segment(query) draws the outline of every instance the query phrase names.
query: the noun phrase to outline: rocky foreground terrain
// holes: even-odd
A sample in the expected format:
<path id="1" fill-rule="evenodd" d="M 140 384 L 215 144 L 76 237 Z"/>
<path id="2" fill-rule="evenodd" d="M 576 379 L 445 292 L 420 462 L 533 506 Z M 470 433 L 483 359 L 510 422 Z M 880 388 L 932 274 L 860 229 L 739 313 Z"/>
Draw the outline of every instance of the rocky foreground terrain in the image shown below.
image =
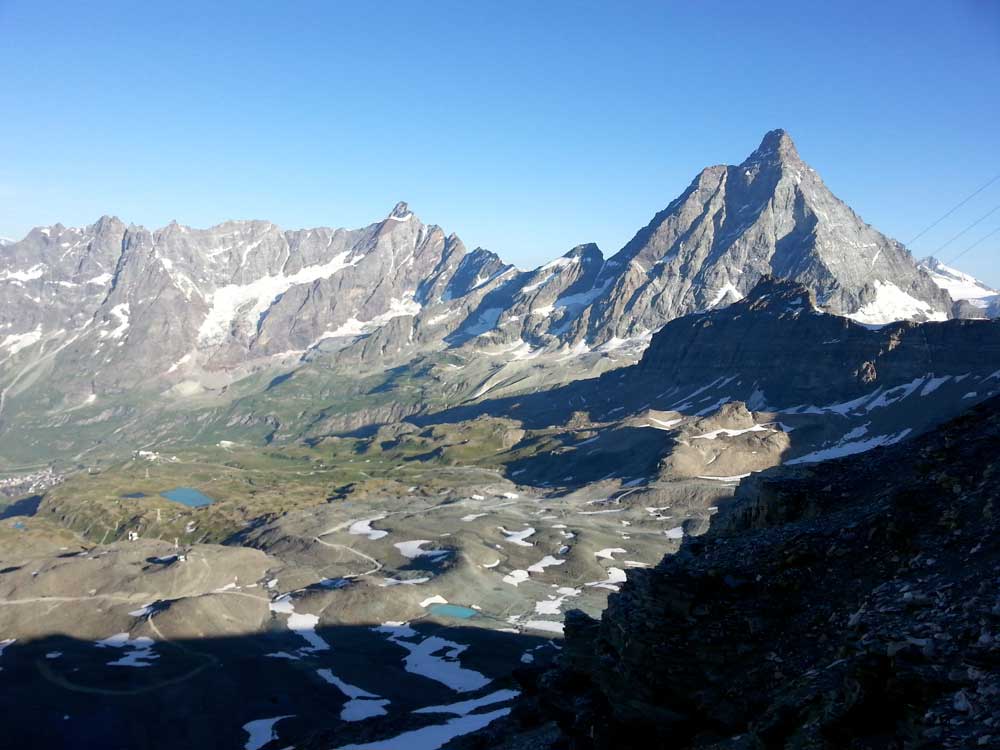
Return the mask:
<path id="1" fill-rule="evenodd" d="M 1000 592 L 997 500 L 1000 471 L 1000 400 L 994 398 L 934 431 L 908 443 L 813 466 L 777 468 L 744 481 L 733 499 L 723 506 L 705 535 L 687 540 L 679 552 L 652 569 L 632 572 L 599 621 L 576 611 L 567 615 L 565 640 L 555 668 L 522 674 L 524 692 L 512 719 L 462 747 L 659 748 L 976 748 L 1000 746 Z"/>

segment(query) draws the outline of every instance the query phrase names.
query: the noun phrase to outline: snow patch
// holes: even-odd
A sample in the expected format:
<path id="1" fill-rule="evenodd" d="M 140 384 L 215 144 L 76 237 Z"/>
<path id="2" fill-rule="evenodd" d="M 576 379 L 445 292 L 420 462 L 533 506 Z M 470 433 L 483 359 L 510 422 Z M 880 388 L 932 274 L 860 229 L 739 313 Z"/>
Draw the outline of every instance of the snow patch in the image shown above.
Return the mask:
<path id="1" fill-rule="evenodd" d="M 413 540 L 393 544 L 401 554 L 408 559 L 415 559 L 421 557 L 425 557 L 440 558 L 449 554 L 449 550 L 426 550 L 422 549 L 422 545 L 431 543 L 431 540 Z"/>
<path id="2" fill-rule="evenodd" d="M 406 295 L 403 299 L 395 298 L 390 299 L 389 308 L 384 312 L 367 321 L 362 321 L 354 317 L 350 318 L 336 329 L 327 331 L 322 334 L 313 341 L 308 348 L 314 348 L 325 339 L 330 338 L 353 337 L 363 335 L 383 326 L 394 318 L 406 316 L 415 316 L 422 310 L 422 306 L 414 300 L 412 295 Z"/>
<path id="3" fill-rule="evenodd" d="M 908 294 L 892 283 L 875 280 L 874 285 L 876 298 L 853 313 L 844 316 L 860 323 L 870 325 L 884 325 L 895 321 L 922 317 L 932 321 L 940 321 L 947 320 L 947 313 L 934 311 L 931 305 Z"/>
<path id="4" fill-rule="evenodd" d="M 338 688 L 349 700 L 342 708 L 340 716 L 341 720 L 350 722 L 359 721 L 370 717 L 386 715 L 385 706 L 391 702 L 379 696 L 347 683 L 334 675 L 330 669 L 318 669 L 317 673 L 322 679 Z"/>
<path id="5" fill-rule="evenodd" d="M 290 592 L 280 596 L 269 604 L 270 612 L 288 614 L 287 627 L 311 645 L 301 650 L 311 652 L 326 651 L 330 649 L 329 644 L 316 634 L 315 630 L 319 622 L 319 617 L 311 614 L 301 614 L 295 612 Z"/>
<path id="6" fill-rule="evenodd" d="M 519 546 L 530 547 L 535 545 L 524 540 L 536 533 L 535 528 L 529 527 L 520 531 L 510 531 L 502 526 L 498 529 L 505 535 L 506 541 Z"/>
<path id="7" fill-rule="evenodd" d="M 476 321 L 465 327 L 464 333 L 473 336 L 481 336 L 495 328 L 503 309 L 499 307 L 494 308 L 489 308 L 481 312 L 477 317 Z"/>
<path id="8" fill-rule="evenodd" d="M 192 359 L 194 355 L 194 352 L 189 352 L 176 362 L 169 367 L 166 372 L 169 374 L 173 372 L 184 365 Z"/>
<path id="9" fill-rule="evenodd" d="M 152 662 L 160 657 L 153 652 L 154 641 L 147 637 L 138 637 L 132 640 L 128 633 L 120 633 L 96 642 L 97 647 L 106 648 L 127 649 L 128 653 L 115 661 L 109 662 L 109 666 L 145 667 L 152 666 Z"/>
<path id="10" fill-rule="evenodd" d="M 529 574 L 527 570 L 515 569 L 503 577 L 502 581 L 516 587 L 521 583 L 529 580 Z"/>
<path id="11" fill-rule="evenodd" d="M 523 623 L 523 626 L 528 629 L 550 632 L 562 635 L 564 631 L 563 622 L 543 620 L 529 620 Z"/>
<path id="12" fill-rule="evenodd" d="M 463 716 L 483 707 L 512 700 L 519 695 L 519 691 L 507 689 L 502 689 L 478 698 L 451 704 L 422 707 L 412 712 L 417 714 L 432 713 L 448 713 Z"/>
<path id="13" fill-rule="evenodd" d="M 42 328 L 40 323 L 34 330 L 20 334 L 11 334 L 4 338 L 0 345 L 0 349 L 6 349 L 11 357 L 20 351 L 40 341 L 42 337 Z"/>
<path id="14" fill-rule="evenodd" d="M 372 541 L 380 539 L 388 535 L 389 532 L 384 530 L 376 530 L 371 528 L 371 523 L 384 519 L 386 515 L 382 514 L 372 518 L 355 521 L 349 526 L 348 533 L 352 535 L 360 535 L 365 536 Z"/>
<path id="15" fill-rule="evenodd" d="M 415 730 L 408 731 L 391 738 L 363 744 L 353 744 L 342 746 L 335 750 L 438 750 L 455 738 L 482 729 L 494 721 L 511 713 L 508 707 L 491 712 L 471 714 L 454 718 L 444 724 L 428 726 Z"/>
<path id="16" fill-rule="evenodd" d="M 244 750 L 258 750 L 274 740 L 279 739 L 277 733 L 274 729 L 275 724 L 279 721 L 286 718 L 290 718 L 295 715 L 285 715 L 276 717 L 256 720 L 244 724 L 242 728 L 246 731 L 249 737 L 244 746 Z"/>
<path id="17" fill-rule="evenodd" d="M 627 579 L 626 573 L 623 569 L 615 567 L 610 567 L 607 569 L 608 575 L 608 579 L 604 581 L 597 581 L 584 584 L 588 587 L 602 588 L 610 590 L 615 592 L 619 591 L 620 584 L 625 583 Z"/>
<path id="18" fill-rule="evenodd" d="M 667 430 L 671 430 L 677 425 L 684 421 L 684 417 L 668 420 L 661 420 L 651 417 L 647 417 L 652 424 L 650 426 L 656 429 Z"/>
<path id="19" fill-rule="evenodd" d="M 728 297 L 732 297 L 732 302 L 740 301 L 744 297 L 731 282 L 727 282 L 721 289 L 719 289 L 708 306 L 710 309 L 715 307 Z"/>
<path id="20" fill-rule="evenodd" d="M 971 275 L 948 266 L 933 258 L 926 258 L 920 265 L 931 277 L 932 281 L 940 288 L 946 290 L 953 300 L 976 300 L 1000 295 L 1000 290 L 992 289 Z"/>
<path id="21" fill-rule="evenodd" d="M 550 596 L 547 600 L 536 602 L 535 607 L 535 614 L 553 616 L 561 614 L 561 607 L 567 599 L 578 596 L 582 593 L 582 589 L 576 589 L 568 587 L 561 587 L 557 589 L 558 597 L 554 596 Z"/>
<path id="22" fill-rule="evenodd" d="M 597 558 L 613 560 L 615 554 L 627 554 L 626 550 L 622 548 L 605 548 L 594 553 Z"/>
<path id="23" fill-rule="evenodd" d="M 304 267 L 294 274 L 288 276 L 281 274 L 265 276 L 244 285 L 232 284 L 218 288 L 208 298 L 210 309 L 198 331 L 198 343 L 203 346 L 219 344 L 225 339 L 234 320 L 240 316 L 253 326 L 275 299 L 292 287 L 332 276 L 341 270 L 357 263 L 360 257 L 348 261 L 349 251 L 337 255 L 323 264 Z"/>
<path id="24" fill-rule="evenodd" d="M 90 285 L 98 285 L 103 286 L 109 283 L 113 278 L 112 274 L 105 272 L 85 281 L 84 283 Z"/>
<path id="25" fill-rule="evenodd" d="M 469 646 L 450 641 L 436 635 L 425 637 L 407 625 L 383 625 L 373 630 L 387 636 L 389 641 L 404 648 L 408 653 L 404 660 L 404 670 L 438 682 L 457 692 L 471 692 L 482 688 L 489 684 L 491 680 L 478 672 L 462 667 L 459 657 Z"/>
<path id="26" fill-rule="evenodd" d="M 776 430 L 767 427 L 763 425 L 755 424 L 752 427 L 743 429 L 719 429 L 700 435 L 694 436 L 690 439 L 701 439 L 714 440 L 721 436 L 732 437 L 753 432 L 776 432 Z"/>
<path id="27" fill-rule="evenodd" d="M 103 331 L 99 334 L 101 338 L 120 339 L 128 329 L 130 324 L 130 306 L 128 302 L 124 302 L 116 305 L 109 310 L 110 314 L 116 318 L 118 322 L 116 327 L 109 331 Z"/>
<path id="28" fill-rule="evenodd" d="M 7 280 L 22 281 L 28 281 L 40 278 L 44 273 L 47 267 L 43 264 L 38 264 L 28 269 L 21 271 L 17 270 L 13 271 L 7 270 L 0 272 L 0 281 Z"/>
<path id="29" fill-rule="evenodd" d="M 873 436 L 865 440 L 853 441 L 843 440 L 832 446 L 815 451 L 785 462 L 789 465 L 819 462 L 865 452 L 881 446 L 892 445 L 901 441 L 911 432 L 911 428 L 907 428 L 895 434 Z"/>
<path id="30" fill-rule="evenodd" d="M 527 570 L 530 573 L 542 573 L 546 567 L 557 566 L 564 564 L 567 561 L 558 559 L 550 555 L 547 555 L 538 562 L 528 567 Z"/>

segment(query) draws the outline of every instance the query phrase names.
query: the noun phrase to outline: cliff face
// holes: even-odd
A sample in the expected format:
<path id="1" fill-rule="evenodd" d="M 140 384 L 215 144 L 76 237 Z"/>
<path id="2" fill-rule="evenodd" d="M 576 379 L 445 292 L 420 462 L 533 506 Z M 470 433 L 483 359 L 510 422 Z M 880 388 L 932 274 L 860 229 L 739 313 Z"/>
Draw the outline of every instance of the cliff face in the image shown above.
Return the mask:
<path id="1" fill-rule="evenodd" d="M 997 502 L 1000 497 L 1000 399 L 993 398 L 936 431 L 899 446 L 815 466 L 775 469 L 746 482 L 706 535 L 692 539 L 655 569 L 630 571 L 629 580 L 598 622 L 576 612 L 567 617 L 565 644 L 559 667 L 531 680 L 521 715 L 556 719 L 571 748 L 923 748 L 1000 746 L 1000 543 Z"/>
<path id="2" fill-rule="evenodd" d="M 1000 326 L 982 321 L 958 320 L 924 324 L 903 321 L 874 329 L 817 309 L 813 292 L 799 283 L 766 277 L 740 302 L 698 317 L 672 320 L 654 335 L 636 372 L 671 383 L 708 383 L 722 374 L 738 374 L 746 383 L 754 383 L 768 404 L 786 406 L 814 403 L 819 394 L 829 402 L 856 397 L 879 386 L 890 387 L 932 373 L 970 373 L 992 363 L 1000 363 Z"/>
<path id="3" fill-rule="evenodd" d="M 789 135 L 780 129 L 767 133 L 759 146 L 741 165 L 713 166 L 702 171 L 687 189 L 608 261 L 597 283 L 609 285 L 589 311 L 590 338 L 602 339 L 610 329 L 618 337 L 635 336 L 685 314 L 715 309 L 744 297 L 763 276 L 772 275 L 793 280 L 810 288 L 825 309 L 867 323 L 885 323 L 897 319 L 946 320 L 952 299 L 915 265 L 906 248 L 869 226 L 829 190 L 817 173 L 800 157 Z"/>

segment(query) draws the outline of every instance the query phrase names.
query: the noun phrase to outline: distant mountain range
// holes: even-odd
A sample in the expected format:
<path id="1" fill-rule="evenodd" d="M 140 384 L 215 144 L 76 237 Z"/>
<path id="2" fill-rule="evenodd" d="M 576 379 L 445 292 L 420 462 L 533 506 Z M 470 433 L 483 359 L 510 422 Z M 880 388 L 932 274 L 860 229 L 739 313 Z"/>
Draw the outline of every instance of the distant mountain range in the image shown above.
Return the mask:
<path id="1" fill-rule="evenodd" d="M 927 257 L 920 262 L 920 268 L 928 273 L 935 284 L 946 291 L 954 301 L 953 316 L 973 318 L 982 317 L 995 318 L 1000 316 L 1000 291 L 991 288 L 971 275 L 950 267 L 933 257 Z"/>
<path id="2" fill-rule="evenodd" d="M 617 455 L 626 427 L 653 428 L 639 432 L 674 432 L 671 446 L 655 445 L 662 479 L 691 476 L 733 480 L 778 463 L 810 463 L 866 451 L 919 435 L 1000 391 L 1000 320 L 902 321 L 876 328 L 818 310 L 814 294 L 801 283 L 765 277 L 745 298 L 727 307 L 673 319 L 654 334 L 639 363 L 535 394 L 483 400 L 410 420 L 422 425 L 474 419 L 483 415 L 518 419 L 526 428 L 544 429 L 552 425 L 601 426 L 619 436 L 581 442 L 587 449 L 566 447 L 520 466 L 519 481 L 541 485 L 568 475 L 579 481 L 595 481 L 638 460 L 640 451 L 634 440 L 629 455 Z M 731 440 L 714 440 L 721 428 Z"/>
<path id="3" fill-rule="evenodd" d="M 445 351 L 458 355 L 457 370 L 473 359 L 488 371 L 509 362 L 566 363 L 577 357 L 622 357 L 633 362 L 656 330 L 677 317 L 720 308 L 743 298 L 765 275 L 791 279 L 811 291 L 819 309 L 874 326 L 901 319 L 926 320 L 997 315 L 996 292 L 931 260 L 919 265 L 903 246 L 869 226 L 829 191 L 816 172 L 801 160 L 788 134 L 775 129 L 740 166 L 711 166 L 618 252 L 606 260 L 595 244 L 583 245 L 532 271 L 521 271 L 482 248 L 469 252 L 457 236 L 421 222 L 405 203 L 398 203 L 385 219 L 362 229 L 283 230 L 266 221 L 231 221 L 202 231 L 174 223 L 153 231 L 107 216 L 84 228 L 40 227 L 0 252 L 0 429 L 9 430 L 12 414 L 45 415 L 48 427 L 83 418 L 113 423 L 162 406 L 189 408 L 194 397 L 262 394 L 277 376 L 304 368 L 314 374 L 349 365 L 360 372 L 384 372 Z M 565 380 L 595 370 L 561 363 L 555 378 Z M 468 395 L 479 396 L 497 382 L 485 379 Z"/>

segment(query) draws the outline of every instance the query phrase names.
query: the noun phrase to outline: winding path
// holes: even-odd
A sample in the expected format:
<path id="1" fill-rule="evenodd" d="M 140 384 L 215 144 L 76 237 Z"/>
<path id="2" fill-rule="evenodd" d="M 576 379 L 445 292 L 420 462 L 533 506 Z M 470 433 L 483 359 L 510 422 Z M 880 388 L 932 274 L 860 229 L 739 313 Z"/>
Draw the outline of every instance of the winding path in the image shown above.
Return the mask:
<path id="1" fill-rule="evenodd" d="M 37 660 L 36 665 L 42 677 L 51 683 L 69 690 L 86 694 L 115 696 L 134 695 L 150 692 L 181 683 L 193 678 L 209 667 L 222 663 L 216 656 L 189 648 L 182 643 L 171 640 L 160 631 L 151 613 L 145 620 L 159 642 L 204 660 L 201 664 L 179 675 L 135 688 L 117 689 L 93 687 L 76 683 L 55 672 L 44 659 Z M 48 603 L 70 603 L 100 599 L 134 603 L 148 600 L 149 594 L 99 594 L 94 596 L 76 597 L 29 597 L 18 599 L 0 599 L 0 606 Z M 236 595 L 254 599 L 267 604 L 267 598 L 239 591 L 211 591 L 191 595 L 192 598 L 204 596 L 223 595 Z"/>
<path id="2" fill-rule="evenodd" d="M 330 548 L 345 550 L 358 556 L 375 565 L 375 568 L 360 573 L 341 576 L 346 579 L 351 579 L 373 574 L 383 569 L 384 565 L 374 558 L 352 547 L 343 544 L 326 542 L 320 536 L 316 536 L 313 540 L 323 545 Z M 327 531 L 324 535 L 332 532 Z"/>

